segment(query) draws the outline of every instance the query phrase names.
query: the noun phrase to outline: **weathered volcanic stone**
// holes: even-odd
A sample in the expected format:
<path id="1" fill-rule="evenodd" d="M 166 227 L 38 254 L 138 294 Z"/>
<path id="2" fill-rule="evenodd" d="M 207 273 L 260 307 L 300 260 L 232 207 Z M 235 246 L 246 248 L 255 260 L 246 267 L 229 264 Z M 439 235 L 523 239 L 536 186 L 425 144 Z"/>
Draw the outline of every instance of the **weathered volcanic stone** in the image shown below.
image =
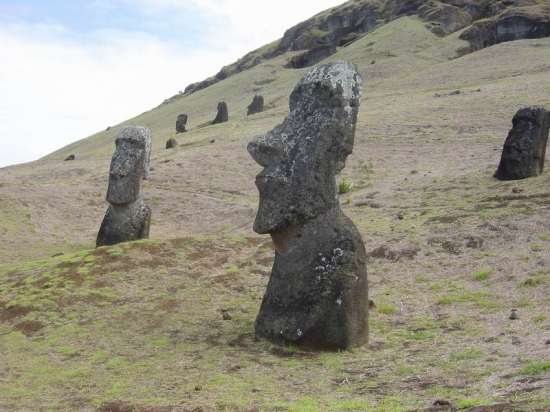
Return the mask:
<path id="1" fill-rule="evenodd" d="M 151 214 L 151 209 L 146 205 L 142 199 L 127 205 L 122 206 L 112 205 L 109 206 L 101 226 L 96 243 L 97 247 L 110 245 L 114 245 L 119 243 L 149 238 L 149 233 Z"/>
<path id="2" fill-rule="evenodd" d="M 176 133 L 183 133 L 187 132 L 186 128 L 188 119 L 188 115 L 186 114 L 180 114 L 179 116 L 178 114 L 176 125 Z"/>
<path id="3" fill-rule="evenodd" d="M 221 123 L 226 122 L 229 120 L 228 107 L 226 103 L 227 102 L 219 102 L 218 105 L 217 110 L 217 114 L 215 118 L 212 123 L 213 124 L 217 124 Z"/>
<path id="4" fill-rule="evenodd" d="M 151 145 L 151 130 L 141 127 L 127 127 L 120 132 L 116 140 L 116 149 L 111 162 L 107 200 L 110 204 L 99 231 L 96 243 L 97 246 L 111 245 L 126 241 L 136 240 L 148 237 L 151 211 L 149 207 L 144 203 L 140 192 L 141 180 L 145 178 L 149 170 Z"/>
<path id="5" fill-rule="evenodd" d="M 255 95 L 252 102 L 251 103 L 248 107 L 247 114 L 249 116 L 254 114 L 263 112 L 264 110 L 264 100 L 263 96 L 259 95 Z"/>
<path id="6" fill-rule="evenodd" d="M 495 176 L 498 180 L 517 180 L 540 175 L 543 171 L 550 124 L 550 113 L 541 107 L 530 107 L 519 110 L 513 119 L 513 126 L 505 142 L 500 163 Z"/>
<path id="7" fill-rule="evenodd" d="M 177 147 L 178 145 L 178 143 L 176 139 L 174 138 L 170 138 L 166 143 L 166 149 L 172 149 Z"/>
<path id="8" fill-rule="evenodd" d="M 292 68 L 298 69 L 312 66 L 316 64 L 322 60 L 336 53 L 337 49 L 333 44 L 328 46 L 323 46 L 312 49 L 306 52 L 292 57 L 289 61 L 287 67 Z"/>
<path id="9" fill-rule="evenodd" d="M 368 292 L 365 249 L 360 234 L 352 222 L 342 213 L 337 195 L 336 175 L 344 168 L 346 159 L 353 149 L 356 123 L 361 94 L 361 78 L 355 66 L 342 61 L 313 68 L 298 84 L 290 96 L 290 113 L 283 123 L 265 135 L 257 137 L 248 145 L 249 154 L 265 169 L 255 178 L 260 195 L 260 203 L 254 226 L 256 233 L 271 234 L 276 250 L 275 260 L 271 276 L 256 323 L 256 335 L 276 343 L 292 343 L 311 348 L 332 350 L 360 346 L 368 340 Z"/>

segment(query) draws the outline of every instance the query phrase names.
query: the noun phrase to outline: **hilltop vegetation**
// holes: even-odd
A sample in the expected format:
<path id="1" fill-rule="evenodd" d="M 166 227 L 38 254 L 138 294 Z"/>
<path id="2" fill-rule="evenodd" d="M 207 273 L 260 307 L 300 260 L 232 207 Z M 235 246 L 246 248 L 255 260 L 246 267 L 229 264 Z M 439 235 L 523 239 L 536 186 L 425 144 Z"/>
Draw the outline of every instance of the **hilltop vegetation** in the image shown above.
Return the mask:
<path id="1" fill-rule="evenodd" d="M 444 36 L 422 17 L 404 16 L 372 29 L 325 60 L 347 59 L 357 65 L 365 80 L 355 148 L 342 177 L 341 204 L 360 230 L 370 254 L 368 270 L 372 303 L 370 345 L 347 353 L 308 353 L 292 347 L 280 348 L 253 339 L 253 326 L 273 258 L 269 239 L 253 234 L 251 228 L 258 199 L 253 177 L 259 170 L 244 148 L 254 135 L 268 131 L 287 115 L 290 90 L 307 69 L 286 69 L 289 59 L 304 51 L 286 51 L 197 92 L 182 96 L 30 164 L 0 170 L 0 410 L 111 410 L 254 411 L 401 411 L 427 408 L 440 398 L 461 409 L 494 404 L 514 404 L 518 410 L 548 410 L 550 395 L 550 272 L 550 174 L 517 182 L 497 182 L 493 177 L 513 114 L 523 105 L 547 105 L 550 92 L 550 38 L 504 42 L 466 55 L 462 52 L 472 45 L 461 38 L 467 27 Z M 92 250 L 104 211 L 108 168 L 116 134 L 126 123 L 147 126 L 153 130 L 152 176 L 143 186 L 146 203 L 152 207 L 151 240 Z M 230 122 L 206 127 L 221 100 L 228 102 Z M 245 114 L 254 94 L 263 94 L 267 111 L 251 116 Z M 189 114 L 189 132 L 176 135 L 175 124 L 179 113 Z M 173 137 L 181 144 L 174 150 L 165 150 L 165 141 Z M 531 1 L 531 6 L 543 11 L 547 3 Z M 330 10 L 314 18 L 320 21 L 335 13 Z M 336 11 L 341 12 L 362 2 L 351 2 Z M 78 155 L 74 162 L 62 162 L 71 153 Z M 517 309 L 518 320 L 510 319 L 512 309 Z"/>

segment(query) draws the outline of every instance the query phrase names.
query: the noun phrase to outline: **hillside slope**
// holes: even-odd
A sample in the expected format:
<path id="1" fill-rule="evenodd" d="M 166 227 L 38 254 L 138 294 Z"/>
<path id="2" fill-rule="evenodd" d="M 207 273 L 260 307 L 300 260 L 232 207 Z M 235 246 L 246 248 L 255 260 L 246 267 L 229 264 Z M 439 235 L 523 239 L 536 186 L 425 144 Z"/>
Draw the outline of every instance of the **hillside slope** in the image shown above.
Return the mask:
<path id="1" fill-rule="evenodd" d="M 300 51 L 288 51 L 202 90 L 182 96 L 124 123 L 151 126 L 154 135 L 153 172 L 142 191 L 153 210 L 152 240 L 93 250 L 95 237 L 106 208 L 105 197 L 110 157 L 120 125 L 81 141 L 30 164 L 0 169 L 0 410 L 94 410 L 103 404 L 104 410 L 189 411 L 404 411 L 427 408 L 441 398 L 462 409 L 490 404 L 514 404 L 513 410 L 548 410 L 550 406 L 550 207 L 550 173 L 520 182 L 497 182 L 493 177 L 513 114 L 523 105 L 550 105 L 550 38 L 504 42 L 463 56 L 461 51 L 470 44 L 461 38 L 467 27 L 443 37 L 419 17 L 404 16 L 374 29 L 325 60 L 345 59 L 357 64 L 366 81 L 354 151 L 343 174 L 354 187 L 340 198 L 345 211 L 358 226 L 371 256 L 368 267 L 371 297 L 376 307 L 371 310 L 371 343 L 362 349 L 346 353 L 316 354 L 275 347 L 253 340 L 253 324 L 273 259 L 269 240 L 250 231 L 258 199 L 253 177 L 260 170 L 244 149 L 252 136 L 269 130 L 287 115 L 289 91 L 306 70 L 283 67 Z M 180 147 L 165 151 L 164 142 L 173 136 L 177 113 L 189 113 L 191 132 L 177 136 Z M 222 125 L 198 127 L 213 119 L 219 100 L 228 101 L 231 121 Z M 245 111 L 255 92 L 265 95 L 268 111 L 247 118 Z M 72 152 L 78 156 L 76 162 L 61 161 Z M 518 309 L 519 320 L 509 320 L 511 309 Z"/>

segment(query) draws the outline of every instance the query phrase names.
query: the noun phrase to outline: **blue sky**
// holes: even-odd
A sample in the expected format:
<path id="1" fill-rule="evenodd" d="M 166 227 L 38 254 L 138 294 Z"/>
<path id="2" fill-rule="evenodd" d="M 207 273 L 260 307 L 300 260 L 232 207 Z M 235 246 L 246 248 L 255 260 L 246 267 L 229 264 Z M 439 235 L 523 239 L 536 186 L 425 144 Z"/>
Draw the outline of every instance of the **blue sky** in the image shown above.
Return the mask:
<path id="1" fill-rule="evenodd" d="M 137 0 L 0 0 L 0 141 L 0 167 L 36 159 L 70 143 L 134 116 L 157 105 L 192 82 L 201 80 L 250 51 L 283 36 L 284 30 L 327 8 L 340 4 L 342 0 Z"/>

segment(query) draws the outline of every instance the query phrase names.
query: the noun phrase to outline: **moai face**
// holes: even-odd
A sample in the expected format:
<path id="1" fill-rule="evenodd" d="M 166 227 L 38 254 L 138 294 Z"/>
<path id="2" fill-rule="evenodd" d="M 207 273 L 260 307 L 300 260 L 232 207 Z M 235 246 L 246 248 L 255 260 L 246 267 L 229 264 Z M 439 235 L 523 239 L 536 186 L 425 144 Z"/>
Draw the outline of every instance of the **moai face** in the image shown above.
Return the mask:
<path id="1" fill-rule="evenodd" d="M 361 77 L 354 66 L 344 61 L 317 67 L 310 71 L 297 85 L 290 97 L 290 114 L 284 122 L 265 135 L 256 137 L 248 146 L 248 150 L 255 161 L 265 168 L 257 177 L 256 182 L 260 196 L 260 203 L 253 229 L 260 234 L 281 232 L 293 225 L 298 225 L 306 222 L 337 206 L 338 202 L 335 176 L 344 168 L 346 158 L 352 151 L 354 142 L 355 126 L 361 94 Z"/>
<path id="2" fill-rule="evenodd" d="M 150 131 L 148 129 L 135 127 L 126 127 L 119 135 L 116 140 L 116 149 L 111 162 L 109 178 L 109 185 L 107 195 L 107 201 L 114 205 L 124 205 L 136 201 L 139 197 L 141 180 L 146 176 L 146 172 L 149 166 L 150 147 L 151 147 Z"/>
<path id="3" fill-rule="evenodd" d="M 541 110 L 537 111 L 532 109 L 522 109 L 517 112 L 513 119 L 513 128 L 512 132 L 522 136 L 526 133 L 532 130 L 537 129 L 542 127 L 542 123 L 543 117 L 538 113 L 543 111 Z"/>

